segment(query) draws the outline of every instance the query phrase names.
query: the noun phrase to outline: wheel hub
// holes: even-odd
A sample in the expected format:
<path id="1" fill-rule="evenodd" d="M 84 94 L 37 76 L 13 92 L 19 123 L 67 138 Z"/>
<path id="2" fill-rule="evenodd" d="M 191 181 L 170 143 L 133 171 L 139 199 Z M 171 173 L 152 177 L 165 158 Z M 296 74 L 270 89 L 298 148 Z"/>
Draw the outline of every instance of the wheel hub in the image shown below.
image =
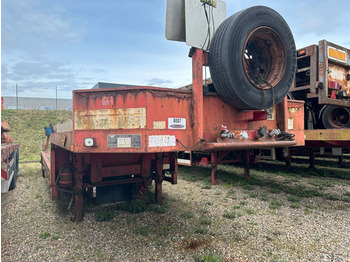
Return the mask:
<path id="1" fill-rule="evenodd" d="M 245 42 L 242 56 L 244 69 L 247 78 L 256 88 L 263 89 L 269 89 L 277 84 L 282 78 L 284 74 L 286 66 L 286 56 L 283 43 L 280 37 L 271 27 L 261 26 L 253 30 L 248 36 Z"/>

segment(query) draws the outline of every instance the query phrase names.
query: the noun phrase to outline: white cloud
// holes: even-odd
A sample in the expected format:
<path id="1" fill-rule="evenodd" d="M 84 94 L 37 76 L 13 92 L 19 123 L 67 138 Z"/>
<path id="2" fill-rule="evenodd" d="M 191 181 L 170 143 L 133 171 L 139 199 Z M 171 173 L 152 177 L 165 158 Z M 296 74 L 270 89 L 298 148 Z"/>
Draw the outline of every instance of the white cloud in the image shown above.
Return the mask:
<path id="1" fill-rule="evenodd" d="M 16 60 L 2 66 L 2 95 L 13 95 L 13 88 L 17 83 L 19 87 L 19 96 L 52 97 L 52 93 L 55 92 L 55 87 L 58 86 L 60 91 L 60 97 L 64 97 L 69 98 L 73 89 L 82 89 L 91 87 L 96 81 L 93 77 L 89 79 L 82 77 L 80 68 L 71 67 L 71 65 L 55 61 L 51 61 L 44 58 L 37 60 Z M 97 68 L 92 68 L 90 69 L 85 67 L 83 72 L 87 75 L 91 74 L 91 72 L 96 72 L 100 73 L 104 71 Z"/>
<path id="2" fill-rule="evenodd" d="M 22 1 L 2 0 L 2 63 L 1 67 L 2 73 L 2 95 L 11 95 L 13 92 L 13 87 L 17 84 L 22 87 L 18 91 L 24 95 L 50 96 L 52 87 L 59 85 L 62 90 L 69 90 L 64 95 L 70 97 L 72 89 L 79 87 L 81 84 L 77 76 L 77 69 L 73 69 L 69 68 L 69 63 L 57 56 L 52 56 L 49 59 L 48 53 L 63 49 L 67 46 L 72 46 L 77 45 L 84 36 L 86 23 L 68 16 L 65 9 L 58 3 L 53 4 L 42 0 L 30 0 Z"/>
<path id="3" fill-rule="evenodd" d="M 76 26 L 72 26 L 73 23 L 71 18 L 65 17 L 64 8 L 60 8 L 59 5 L 55 4 L 53 9 L 49 6 L 45 5 L 42 1 L 36 0 L 17 1 L 7 0 L 2 0 L 2 40 L 3 38 L 2 48 L 9 52 L 18 52 L 26 54 L 41 53 L 54 44 L 58 44 L 63 45 L 67 43 L 74 43 L 78 41 L 84 36 L 85 30 L 84 22 L 74 21 Z"/>
<path id="4" fill-rule="evenodd" d="M 166 87 L 173 83 L 173 81 L 164 79 L 157 78 L 153 78 L 151 79 L 150 79 L 146 81 L 146 85 L 155 86 L 159 86 L 159 87 L 163 86 Z"/>

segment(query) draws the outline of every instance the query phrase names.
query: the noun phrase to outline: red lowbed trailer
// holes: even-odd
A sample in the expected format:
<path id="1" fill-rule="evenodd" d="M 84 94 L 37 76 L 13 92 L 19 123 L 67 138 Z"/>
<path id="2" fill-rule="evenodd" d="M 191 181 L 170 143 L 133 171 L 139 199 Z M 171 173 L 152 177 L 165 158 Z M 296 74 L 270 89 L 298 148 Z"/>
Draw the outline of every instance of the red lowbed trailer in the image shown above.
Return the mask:
<path id="1" fill-rule="evenodd" d="M 304 105 L 302 101 L 287 100 L 285 96 L 292 82 L 296 63 L 296 52 L 293 38 L 284 20 L 271 9 L 263 7 L 254 7 L 239 14 L 243 20 L 251 16 L 265 17 L 269 22 L 251 19 L 249 23 L 254 23 L 237 39 L 242 39 L 236 51 L 229 50 L 229 55 L 237 57 L 238 61 L 228 62 L 222 61 L 227 55 L 216 50 L 230 40 L 214 39 L 209 53 L 199 48 L 192 49 L 192 84 L 189 90 L 138 86 L 113 85 L 115 87 L 73 91 L 73 104 L 72 121 L 57 126 L 57 132 L 51 135 L 51 150 L 42 153 L 43 170 L 51 190 L 52 199 L 57 199 L 60 191 L 70 192 L 74 197 L 75 205 L 74 219 L 80 221 L 83 217 L 83 196 L 103 197 L 107 194 L 113 194 L 112 200 L 118 200 L 118 192 L 124 195 L 132 195 L 132 185 L 142 191 L 147 190 L 154 179 L 156 201 L 161 202 L 163 180 L 177 184 L 177 152 L 187 149 L 210 153 L 212 157 L 212 182 L 215 182 L 216 167 L 231 151 L 244 150 L 248 159 L 250 150 L 268 148 L 298 146 L 304 145 Z M 242 73 L 229 73 L 239 84 L 239 88 L 232 93 L 245 93 L 240 97 L 230 94 L 224 96 L 225 91 L 235 88 L 222 83 L 226 73 L 218 67 L 234 67 Z M 203 66 L 210 66 L 213 83 L 203 85 Z M 220 33 L 221 36 L 230 34 L 231 27 L 229 31 Z M 216 93 L 220 85 L 222 91 Z M 257 65 L 261 69 L 256 73 Z"/>

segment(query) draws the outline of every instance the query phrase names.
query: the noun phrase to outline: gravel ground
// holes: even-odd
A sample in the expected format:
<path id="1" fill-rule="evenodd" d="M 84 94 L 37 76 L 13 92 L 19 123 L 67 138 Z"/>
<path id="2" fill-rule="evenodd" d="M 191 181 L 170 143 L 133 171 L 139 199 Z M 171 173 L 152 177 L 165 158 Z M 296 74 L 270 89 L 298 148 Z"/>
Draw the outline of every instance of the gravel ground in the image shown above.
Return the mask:
<path id="1" fill-rule="evenodd" d="M 51 201 L 46 181 L 41 177 L 40 165 L 36 164 L 20 165 L 21 170 L 16 189 L 6 194 L 2 194 L 1 211 L 1 252 L 2 261 L 185 261 L 350 261 L 350 203 L 349 198 L 334 200 L 329 197 L 316 196 L 299 198 L 294 198 L 284 192 L 275 192 L 267 187 L 228 184 L 222 181 L 217 186 L 208 186 L 209 170 L 204 170 L 208 175 L 207 180 L 200 179 L 192 181 L 182 174 L 190 170 L 180 168 L 178 185 L 163 184 L 164 199 L 165 204 L 161 207 L 152 205 L 152 209 L 136 214 L 121 210 L 117 204 L 98 206 L 86 204 L 84 221 L 79 223 L 71 222 L 71 211 L 66 211 L 67 203 L 56 203 Z M 332 178 L 317 178 L 313 183 L 323 183 L 322 192 L 329 194 L 342 194 L 350 197 L 350 180 L 343 180 Z M 310 178 L 295 178 L 275 175 L 279 180 L 292 184 L 310 184 Z M 110 210 L 113 215 L 111 220 L 104 222 L 96 222 L 95 215 L 99 213 L 107 214 Z M 225 167 L 220 167 L 223 172 L 242 172 L 242 170 L 231 170 Z M 204 169 L 193 169 L 201 173 Z"/>

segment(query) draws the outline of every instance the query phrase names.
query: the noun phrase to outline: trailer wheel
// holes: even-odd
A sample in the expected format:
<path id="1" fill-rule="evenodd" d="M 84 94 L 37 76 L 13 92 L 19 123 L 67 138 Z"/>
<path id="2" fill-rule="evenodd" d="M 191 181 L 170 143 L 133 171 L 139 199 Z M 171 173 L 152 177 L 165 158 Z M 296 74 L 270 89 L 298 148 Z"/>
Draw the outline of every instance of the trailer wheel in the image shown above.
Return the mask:
<path id="1" fill-rule="evenodd" d="M 350 110 L 349 108 L 334 106 L 326 106 L 322 112 L 322 117 L 321 117 L 323 125 L 326 129 L 333 129 L 350 128 Z"/>
<path id="2" fill-rule="evenodd" d="M 42 157 L 41 155 L 41 161 L 40 159 L 41 167 L 42 177 L 45 178 L 44 162 L 43 158 Z"/>
<path id="3" fill-rule="evenodd" d="M 225 102 L 238 109 L 265 109 L 277 104 L 286 96 L 292 84 L 296 69 L 296 49 L 294 39 L 291 31 L 286 22 L 276 11 L 264 6 L 255 6 L 239 12 L 226 19 L 215 32 L 210 49 L 209 56 L 209 64 L 212 81 L 217 92 Z"/>
<path id="4" fill-rule="evenodd" d="M 19 170 L 19 154 L 18 150 L 14 152 L 14 156 L 13 157 L 15 158 L 14 169 L 14 175 L 12 179 L 11 183 L 9 187 L 9 191 L 15 189 L 16 185 L 17 178 Z"/>
<path id="5" fill-rule="evenodd" d="M 9 189 L 9 191 L 15 189 L 16 185 L 17 176 L 17 172 L 16 171 L 11 182 Z"/>

